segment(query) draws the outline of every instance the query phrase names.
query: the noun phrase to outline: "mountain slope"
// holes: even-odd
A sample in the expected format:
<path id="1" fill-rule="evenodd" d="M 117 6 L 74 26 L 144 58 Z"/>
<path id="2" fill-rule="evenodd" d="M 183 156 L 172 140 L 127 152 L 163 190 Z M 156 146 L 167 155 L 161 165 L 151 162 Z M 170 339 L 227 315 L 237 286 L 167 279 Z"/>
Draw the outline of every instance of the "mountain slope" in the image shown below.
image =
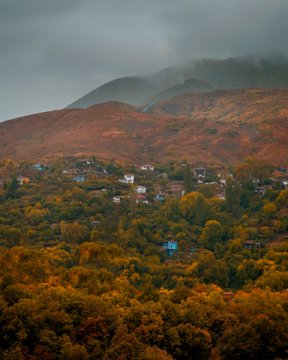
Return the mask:
<path id="1" fill-rule="evenodd" d="M 251 155 L 265 159 L 276 165 L 287 166 L 288 143 L 287 139 L 288 121 L 288 90 L 264 89 L 252 89 L 248 90 L 220 90 L 207 93 L 191 93 L 160 102 L 144 114 L 139 108 L 124 104 L 113 102 L 96 105 L 87 109 L 61 110 L 38 114 L 5 122 L 0 124 L 0 150 L 1 158 L 12 158 L 20 160 L 39 159 L 58 156 L 86 154 L 95 154 L 98 158 L 111 159 L 132 163 L 151 162 L 155 163 L 184 158 L 195 164 L 236 163 Z"/>
<path id="2" fill-rule="evenodd" d="M 159 92 L 159 88 L 147 79 L 139 77 L 127 77 L 118 79 L 117 79 L 103 85 L 79 99 L 72 103 L 66 108 L 86 108 L 96 104 L 111 101 L 117 101 L 133 105 L 144 104 L 151 93 Z"/>
<path id="3" fill-rule="evenodd" d="M 121 78 L 107 83 L 94 90 L 71 104 L 67 108 L 85 108 L 102 102 L 111 101 L 119 101 L 134 105 L 153 104 L 161 99 L 165 99 L 191 91 L 209 91 L 219 89 L 263 88 L 288 88 L 288 60 L 284 58 L 278 57 L 263 59 L 248 57 L 239 57 L 221 60 L 209 59 L 194 60 L 184 64 L 167 68 L 146 76 Z"/>
<path id="4" fill-rule="evenodd" d="M 160 101 L 162 100 L 169 99 L 178 95 L 180 95 L 192 92 L 206 92 L 210 91 L 215 90 L 215 86 L 207 81 L 194 78 L 190 78 L 190 79 L 185 80 L 183 84 L 177 84 L 156 94 L 151 98 L 148 101 L 149 104 L 155 104 Z"/>

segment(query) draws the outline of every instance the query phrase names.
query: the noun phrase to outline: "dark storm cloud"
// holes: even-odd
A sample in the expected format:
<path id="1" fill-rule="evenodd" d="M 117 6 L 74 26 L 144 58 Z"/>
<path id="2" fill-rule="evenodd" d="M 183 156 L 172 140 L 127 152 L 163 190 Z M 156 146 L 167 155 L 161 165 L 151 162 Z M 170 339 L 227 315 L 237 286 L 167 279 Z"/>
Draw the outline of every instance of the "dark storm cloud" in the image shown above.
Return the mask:
<path id="1" fill-rule="evenodd" d="M 80 5 L 80 1 L 76 0 L 48 0 L 50 1 L 42 0 L 27 0 L 23 1 L 19 0 L 1 0 L 0 4 L 0 8 L 3 21 L 15 21 L 26 18 L 31 18 L 37 16 L 45 16 L 58 15 L 64 13 L 62 12 L 66 13 L 70 10 Z"/>
<path id="2" fill-rule="evenodd" d="M 1 77 L 0 100 L 0 119 L 10 118 L 18 115 L 62 107 L 89 91 L 107 81 L 120 76 L 145 73 L 194 58 L 235 56 L 250 53 L 276 51 L 287 52 L 286 35 L 288 31 L 288 24 L 287 20 L 288 4 L 286 0 L 110 0 L 0 0 L 0 73 Z"/>
<path id="3" fill-rule="evenodd" d="M 288 10 L 288 2 L 284 0 L 201 0 L 197 1 L 185 1 L 186 6 L 181 6 L 173 8 L 173 13 L 168 9 L 165 11 L 162 19 L 170 29 L 171 37 L 170 41 L 175 52 L 179 54 L 179 59 L 190 57 L 216 57 L 235 56 L 250 53 L 266 53 L 276 51 L 287 52 L 287 42 L 288 24 L 287 20 Z"/>

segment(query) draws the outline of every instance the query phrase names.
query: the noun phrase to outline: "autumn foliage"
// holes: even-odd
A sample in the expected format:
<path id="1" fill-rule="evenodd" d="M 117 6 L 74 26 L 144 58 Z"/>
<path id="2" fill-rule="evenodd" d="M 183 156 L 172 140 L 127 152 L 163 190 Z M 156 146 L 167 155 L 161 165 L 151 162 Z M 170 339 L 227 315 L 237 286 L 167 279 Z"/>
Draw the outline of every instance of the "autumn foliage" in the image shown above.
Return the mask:
<path id="1" fill-rule="evenodd" d="M 288 260 L 286 239 L 288 230 L 287 189 L 282 189 L 277 182 L 262 196 L 256 195 L 252 179 L 258 165 L 265 177 L 271 177 L 271 171 L 251 161 L 236 168 L 236 175 L 251 165 L 244 180 L 237 175 L 227 181 L 227 200 L 221 200 L 213 195 L 211 186 L 190 184 L 194 190 L 179 198 L 168 193 L 164 202 L 154 200 L 158 190 L 181 176 L 178 165 L 164 165 L 169 179 L 144 174 L 132 168 L 138 178 L 149 190 L 147 196 L 148 204 L 136 204 L 132 186 L 120 184 L 118 179 L 125 169 L 115 164 L 98 163 L 98 173 L 89 174 L 81 185 L 61 172 L 75 160 L 60 159 L 51 162 L 43 173 L 33 172 L 29 164 L 21 163 L 16 167 L 3 163 L 1 169 L 10 176 L 0 194 L 0 359 L 117 359 L 126 360 L 239 359 L 286 359 L 288 338 Z M 20 169 L 27 172 L 31 170 L 31 183 L 20 186 L 14 179 Z M 178 251 L 170 257 L 163 248 L 163 243 L 168 240 L 178 241 Z M 120 196 L 121 204 L 113 204 L 113 196 Z M 103 175 L 103 167 L 109 168 L 110 173 Z M 75 168 L 86 169 L 79 163 Z"/>

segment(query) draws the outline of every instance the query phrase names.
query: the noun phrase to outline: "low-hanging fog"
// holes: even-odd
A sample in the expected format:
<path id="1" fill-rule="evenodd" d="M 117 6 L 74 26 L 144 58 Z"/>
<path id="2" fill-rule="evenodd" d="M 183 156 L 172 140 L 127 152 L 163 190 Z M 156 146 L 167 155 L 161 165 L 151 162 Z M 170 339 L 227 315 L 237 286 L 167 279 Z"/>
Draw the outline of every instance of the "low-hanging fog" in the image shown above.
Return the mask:
<path id="1" fill-rule="evenodd" d="M 248 54 L 256 54 L 287 53 L 288 14 L 288 0 L 148 0 L 144 1 L 136 0 L 24 0 L 0 0 L 0 72 L 1 76 L 0 99 L 0 121 L 27 114 L 64 107 L 89 91 L 114 78 L 137 74 L 146 74 L 174 64 L 185 62 L 194 58 L 223 58 Z"/>

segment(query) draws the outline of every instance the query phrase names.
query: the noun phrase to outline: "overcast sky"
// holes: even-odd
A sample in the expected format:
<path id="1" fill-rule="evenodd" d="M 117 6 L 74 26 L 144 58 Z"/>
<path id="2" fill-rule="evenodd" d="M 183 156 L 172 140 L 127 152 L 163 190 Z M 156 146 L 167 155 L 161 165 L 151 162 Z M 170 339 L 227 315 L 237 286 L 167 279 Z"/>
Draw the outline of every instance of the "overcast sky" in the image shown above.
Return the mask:
<path id="1" fill-rule="evenodd" d="M 287 53 L 288 15 L 288 0 L 0 0 L 0 121 L 22 115 L 64 107 L 89 91 L 114 78 L 129 75 L 149 73 L 165 67 L 197 58 L 209 57 L 222 58 L 261 52 L 269 52 L 278 51 Z"/>

